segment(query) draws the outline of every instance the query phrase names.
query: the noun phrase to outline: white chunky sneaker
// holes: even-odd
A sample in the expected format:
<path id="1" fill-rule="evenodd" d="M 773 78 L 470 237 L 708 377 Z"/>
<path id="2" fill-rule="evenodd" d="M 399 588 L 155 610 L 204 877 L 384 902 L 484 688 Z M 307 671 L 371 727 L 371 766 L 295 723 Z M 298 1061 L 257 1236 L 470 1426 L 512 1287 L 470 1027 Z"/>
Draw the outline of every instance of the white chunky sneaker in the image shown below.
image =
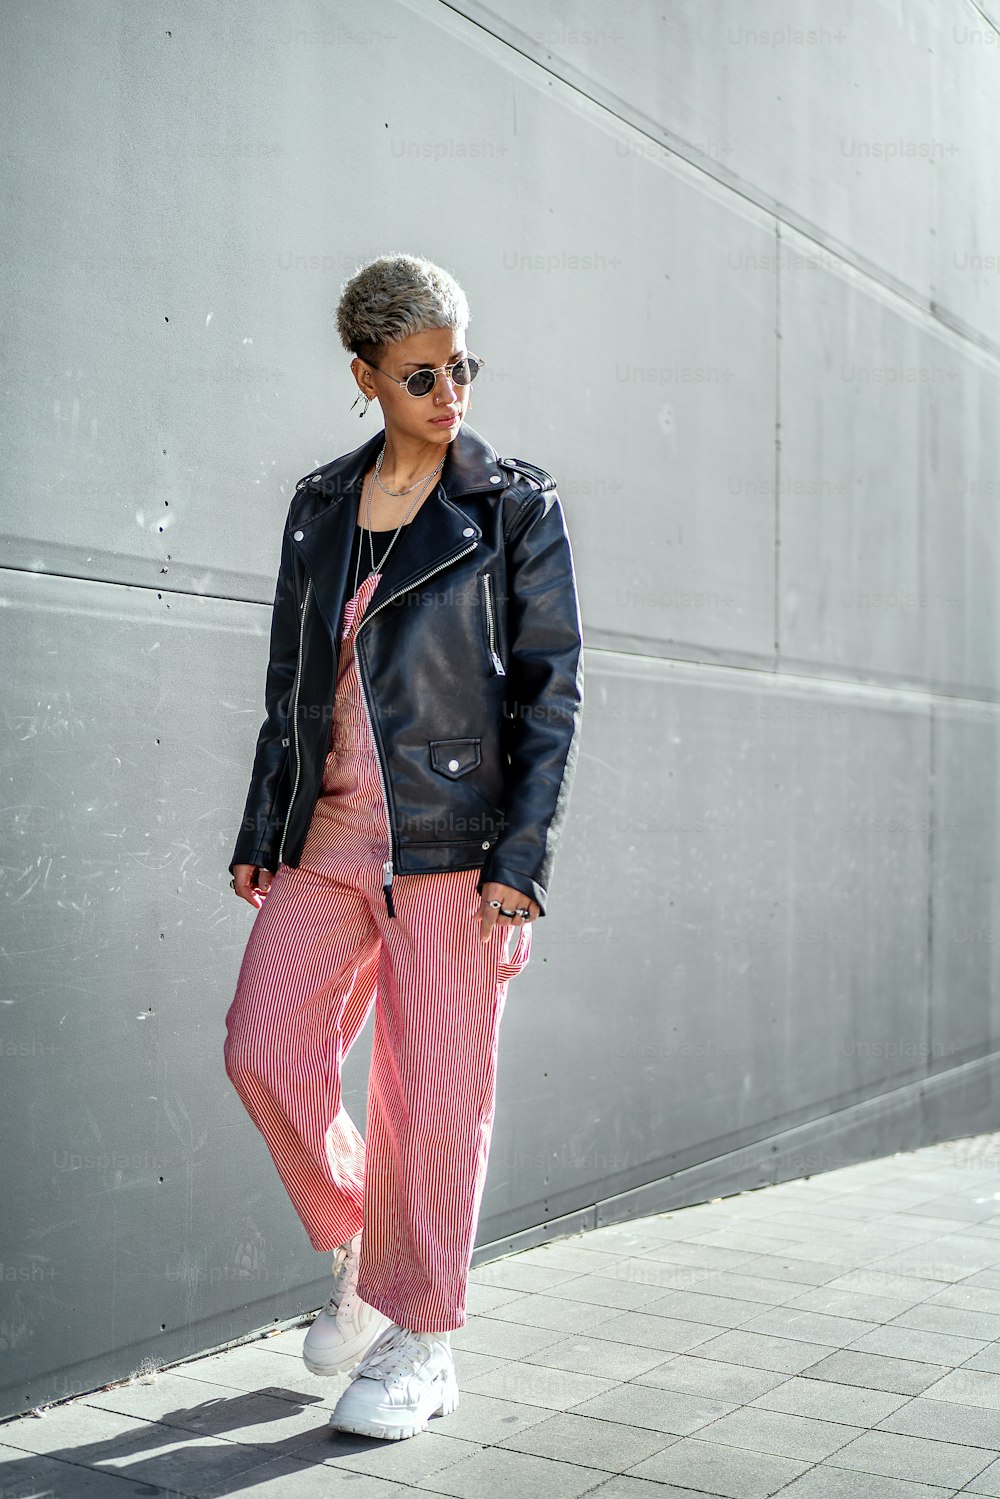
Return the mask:
<path id="1" fill-rule="evenodd" d="M 334 1252 L 334 1293 L 312 1323 L 304 1340 L 302 1356 L 307 1369 L 315 1375 L 324 1376 L 350 1371 L 393 1322 L 390 1318 L 362 1300 L 356 1290 L 361 1236 L 360 1232 Z"/>
<path id="2" fill-rule="evenodd" d="M 452 1413 L 458 1406 L 459 1394 L 448 1332 L 415 1332 L 395 1325 L 385 1331 L 368 1355 L 360 1363 L 329 1418 L 329 1425 L 335 1429 L 372 1437 L 398 1439 L 411 1437 L 425 1429 L 432 1416 Z"/>

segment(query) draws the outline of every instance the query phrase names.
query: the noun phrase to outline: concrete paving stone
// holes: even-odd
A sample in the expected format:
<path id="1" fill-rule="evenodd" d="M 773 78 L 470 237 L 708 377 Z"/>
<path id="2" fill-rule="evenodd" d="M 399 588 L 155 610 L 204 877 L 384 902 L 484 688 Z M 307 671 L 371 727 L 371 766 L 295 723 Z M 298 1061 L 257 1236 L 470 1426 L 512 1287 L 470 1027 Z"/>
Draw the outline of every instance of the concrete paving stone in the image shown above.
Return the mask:
<path id="1" fill-rule="evenodd" d="M 554 1297 L 589 1303 L 601 1307 L 617 1307 L 628 1309 L 642 1307 L 659 1297 L 663 1292 L 662 1285 L 641 1283 L 637 1281 L 597 1274 L 577 1277 L 572 1280 L 550 1288 L 549 1294 Z"/>
<path id="2" fill-rule="evenodd" d="M 587 1231 L 587 1245 L 599 1249 L 615 1249 L 631 1255 L 641 1254 L 647 1248 L 656 1248 L 662 1239 L 648 1233 L 639 1233 L 627 1225 L 614 1224 Z"/>
<path id="3" fill-rule="evenodd" d="M 267 1351 L 281 1354 L 295 1358 L 301 1358 L 301 1352 L 305 1337 L 312 1320 L 311 1317 L 307 1323 L 267 1335 L 265 1338 L 253 1340 L 252 1346 L 262 1345 Z"/>
<path id="4" fill-rule="evenodd" d="M 599 1373 L 602 1377 L 625 1380 L 641 1375 L 663 1361 L 662 1350 L 638 1348 L 623 1342 L 587 1337 L 579 1333 L 523 1357 L 522 1362 L 584 1373 Z"/>
<path id="5" fill-rule="evenodd" d="M 787 1373 L 797 1373 L 820 1360 L 832 1351 L 829 1345 L 814 1344 L 800 1340 L 749 1332 L 733 1329 L 697 1345 L 696 1352 L 698 1356 Z"/>
<path id="6" fill-rule="evenodd" d="M 897 1434 L 879 1430 L 868 1430 L 839 1450 L 828 1465 L 947 1487 L 958 1487 L 969 1482 L 986 1468 L 999 1454 L 984 1449 L 951 1442 Z"/>
<path id="7" fill-rule="evenodd" d="M 910 1400 L 875 1424 L 878 1429 L 991 1449 L 1000 1450 L 1000 1419 L 994 1409 L 918 1397 Z"/>
<path id="8" fill-rule="evenodd" d="M 801 1371 L 806 1378 L 813 1377 L 835 1383 L 843 1383 L 908 1395 L 921 1394 L 948 1372 L 944 1367 L 928 1363 L 857 1352 L 849 1349 L 840 1349 L 817 1361 L 807 1370 Z"/>
<path id="9" fill-rule="evenodd" d="M 991 1499 L 997 1499 L 1000 1494 L 1000 1462 L 995 1462 L 974 1478 L 962 1493 L 991 1496 Z"/>
<path id="10" fill-rule="evenodd" d="M 50 1457 L 59 1457 L 76 1471 L 87 1466 L 128 1479 L 133 1484 L 194 1494 L 213 1483 L 226 1483 L 232 1488 L 251 1486 L 250 1474 L 272 1458 L 267 1451 L 121 1415 L 74 1401 L 50 1410 L 44 1418 L 27 1418 L 38 1430 L 33 1437 L 25 1420 L 3 1427 L 4 1442 Z"/>
<path id="11" fill-rule="evenodd" d="M 768 1224 L 776 1232 L 784 1229 L 795 1230 L 795 1237 L 812 1237 L 817 1233 L 828 1233 L 830 1229 L 830 1222 L 828 1213 L 810 1206 L 796 1209 L 787 1206 L 769 1215 Z"/>
<path id="12" fill-rule="evenodd" d="M 227 1499 L 242 1493 L 253 1499 L 337 1499 L 406 1499 L 414 1492 L 410 1485 L 387 1482 L 361 1473 L 337 1473 L 335 1477 L 328 1466 L 306 1464 L 290 1457 L 272 1460 L 264 1466 L 254 1470 L 247 1484 L 238 1486 L 224 1481 L 190 1491 L 194 1499 Z M 179 1499 L 178 1491 L 171 1491 L 167 1499 Z"/>
<path id="13" fill-rule="evenodd" d="M 928 1299 L 944 1288 L 941 1284 L 916 1277 L 887 1272 L 874 1268 L 863 1268 L 834 1277 L 826 1283 L 828 1289 L 853 1291 L 863 1294 L 894 1296 L 906 1299 L 912 1304 Z"/>
<path id="14" fill-rule="evenodd" d="M 862 1427 L 758 1407 L 744 1407 L 712 1423 L 699 1432 L 699 1439 L 779 1456 L 815 1461 L 828 1457 L 861 1433 Z"/>
<path id="15" fill-rule="evenodd" d="M 978 1354 L 966 1361 L 964 1368 L 1000 1374 L 1000 1343 L 991 1343 Z"/>
<path id="16" fill-rule="evenodd" d="M 700 1394 L 734 1404 L 741 1404 L 782 1383 L 786 1377 L 783 1373 L 746 1367 L 711 1359 L 694 1357 L 681 1354 L 634 1378 L 635 1383 L 692 1394 Z"/>
<path id="17" fill-rule="evenodd" d="M 845 1273 L 843 1266 L 792 1259 L 786 1256 L 758 1255 L 744 1267 L 741 1273 L 756 1278 L 773 1279 L 780 1282 L 808 1285 L 824 1284 Z"/>
<path id="18" fill-rule="evenodd" d="M 466 1388 L 471 1392 L 557 1410 L 566 1409 L 591 1396 L 603 1394 L 620 1386 L 620 1381 L 591 1374 L 518 1362 L 511 1362 L 466 1382 Z"/>
<path id="19" fill-rule="evenodd" d="M 455 1411 L 444 1417 L 435 1418 L 434 1423 L 439 1431 L 450 1439 L 466 1441 L 481 1445 L 493 1444 L 550 1416 L 550 1410 L 541 1406 L 477 1394 L 460 1387 L 459 1405 Z"/>
<path id="20" fill-rule="evenodd" d="M 988 1345 L 982 1341 L 912 1328 L 898 1322 L 880 1327 L 856 1340 L 851 1346 L 858 1351 L 868 1352 L 917 1361 L 925 1361 L 956 1368 Z"/>
<path id="21" fill-rule="evenodd" d="M 163 1372 L 148 1384 L 141 1382 L 82 1397 L 82 1403 L 107 1411 L 200 1434 L 266 1449 L 269 1457 L 288 1452 L 312 1451 L 318 1436 L 325 1438 L 329 1409 L 309 1399 L 298 1403 L 260 1392 L 228 1391 L 222 1387 Z"/>
<path id="22" fill-rule="evenodd" d="M 463 1327 L 452 1332 L 451 1344 L 456 1356 L 460 1350 L 508 1360 L 513 1360 L 560 1341 L 559 1330 L 489 1317 L 469 1320 Z"/>
<path id="23" fill-rule="evenodd" d="M 60 1455 L 75 1462 L 103 1462 L 110 1453 L 150 1453 L 177 1443 L 179 1436 L 178 1428 L 94 1407 L 80 1398 L 47 1408 L 41 1416 L 24 1416 L 4 1424 L 0 1430 L 4 1444 L 19 1450 L 34 1452 L 40 1455 Z"/>
<path id="24" fill-rule="evenodd" d="M 593 1278 L 616 1281 L 626 1280 L 634 1284 L 645 1285 L 663 1292 L 674 1290 L 699 1289 L 702 1283 L 717 1273 L 707 1267 L 639 1257 L 632 1257 L 627 1272 L 622 1273 L 616 1268 L 595 1272 Z"/>
<path id="25" fill-rule="evenodd" d="M 572 1243 L 558 1241 L 550 1245 L 538 1246 L 515 1256 L 514 1261 L 521 1264 L 532 1264 L 560 1270 L 570 1270 L 576 1273 L 589 1273 L 616 1263 L 622 1259 L 629 1257 L 627 1251 L 605 1251 L 587 1248 L 573 1241 Z"/>
<path id="26" fill-rule="evenodd" d="M 977 1272 L 966 1278 L 960 1283 L 962 1288 L 969 1287 L 986 1287 L 1000 1290 L 1000 1271 L 993 1269 L 988 1269 Z"/>
<path id="27" fill-rule="evenodd" d="M 497 1366 L 505 1361 L 500 1355 L 477 1352 L 454 1344 L 452 1351 L 456 1374 L 460 1385 L 466 1380 Z"/>
<path id="28" fill-rule="evenodd" d="M 994 1263 L 991 1250 L 989 1259 L 963 1244 L 960 1249 L 942 1239 L 929 1241 L 925 1246 L 894 1252 L 879 1259 L 873 1267 L 881 1270 L 910 1275 L 926 1280 L 947 1283 L 959 1282 L 978 1270 L 988 1268 Z"/>
<path id="29" fill-rule="evenodd" d="M 720 1295 L 707 1295 L 689 1291 L 674 1291 L 645 1307 L 643 1312 L 654 1315 L 660 1315 L 722 1327 L 738 1326 L 758 1315 L 761 1309 L 759 1304 Z"/>
<path id="30" fill-rule="evenodd" d="M 497 1499 L 498 1495 L 530 1496 L 534 1499 L 571 1499 L 593 1489 L 595 1482 L 605 1476 L 604 1471 L 566 1462 L 553 1460 L 499 1447 L 490 1447 L 468 1456 L 456 1464 L 415 1486 L 420 1490 L 452 1496 L 458 1499 Z"/>
<path id="31" fill-rule="evenodd" d="M 921 1391 L 927 1398 L 1000 1410 L 1000 1374 L 973 1370 L 966 1367 L 943 1373 L 943 1377 Z"/>
<path id="32" fill-rule="evenodd" d="M 131 1479 L 53 1458 L 0 1445 L 0 1493 L 7 1499 L 135 1499 L 138 1487 Z M 169 1490 L 158 1485 L 142 1485 L 139 1491 L 145 1499 L 181 1499 L 176 1490 Z M 661 1492 L 654 1499 L 664 1499 Z"/>
<path id="33" fill-rule="evenodd" d="M 694 1438 L 686 1438 L 634 1466 L 629 1472 L 630 1476 L 643 1477 L 733 1499 L 768 1499 L 810 1466 L 799 1460 L 746 1451 Z"/>
<path id="34" fill-rule="evenodd" d="M 718 1271 L 737 1268 L 752 1259 L 753 1255 L 742 1249 L 714 1249 L 708 1246 L 680 1240 L 667 1240 L 654 1253 L 641 1256 L 642 1260 L 660 1260 L 679 1265 L 689 1265 L 701 1271 Z"/>
<path id="35" fill-rule="evenodd" d="M 697 1494 L 695 1490 L 662 1484 L 621 1474 L 610 1478 L 587 1493 L 587 1499 L 706 1499 L 705 1491 Z"/>
<path id="36" fill-rule="evenodd" d="M 698 1294 L 713 1295 L 751 1302 L 773 1305 L 796 1301 L 812 1293 L 820 1294 L 823 1288 L 797 1280 L 781 1281 L 769 1277 L 732 1271 L 714 1274 L 698 1283 L 695 1289 Z"/>
<path id="37" fill-rule="evenodd" d="M 953 1499 L 954 1491 L 951 1486 L 944 1487 L 855 1472 L 820 1464 L 795 1480 L 780 1492 L 780 1499 Z"/>
<path id="38" fill-rule="evenodd" d="M 180 1378 L 189 1378 L 198 1382 L 216 1384 L 231 1390 L 261 1391 L 299 1403 L 316 1403 L 327 1406 L 337 1401 L 343 1385 L 339 1378 L 322 1378 L 310 1374 L 302 1362 L 278 1353 L 257 1351 L 256 1345 L 243 1345 L 225 1352 L 172 1366 L 170 1372 Z"/>
<path id="39" fill-rule="evenodd" d="M 938 1300 L 926 1300 L 898 1315 L 891 1325 L 908 1327 L 976 1340 L 984 1345 L 1000 1338 L 1000 1315 L 993 1313 L 944 1305 Z"/>
<path id="40" fill-rule="evenodd" d="M 627 1424 L 562 1412 L 551 1416 L 541 1422 L 502 1441 L 501 1446 L 556 1460 L 573 1462 L 613 1472 L 621 1472 L 677 1440 L 675 1435 Z"/>
<path id="41" fill-rule="evenodd" d="M 587 1278 L 623 1282 L 665 1290 L 692 1287 L 715 1272 L 707 1267 L 653 1257 L 629 1256 L 612 1264 L 594 1267 Z"/>
<path id="42" fill-rule="evenodd" d="M 771 1233 L 761 1229 L 753 1229 L 742 1226 L 734 1226 L 729 1228 L 695 1236 L 685 1241 L 692 1246 L 701 1245 L 711 1248 L 718 1248 L 747 1253 L 780 1255 L 791 1244 L 801 1241 L 790 1234 Z"/>
<path id="43" fill-rule="evenodd" d="M 560 1331 L 589 1331 L 598 1326 L 611 1321 L 620 1314 L 613 1308 L 600 1308 L 591 1303 L 570 1301 L 539 1294 L 521 1295 L 489 1313 L 490 1318 Z"/>
<path id="44" fill-rule="evenodd" d="M 839 1236 L 833 1239 L 828 1235 L 822 1238 L 791 1243 L 782 1251 L 785 1258 L 794 1261 L 812 1262 L 825 1266 L 832 1267 L 825 1279 L 844 1271 L 864 1265 L 875 1256 L 868 1245 L 858 1246 L 847 1236 Z"/>
<path id="45" fill-rule="evenodd" d="M 277 1416 L 310 1407 L 314 1402 L 307 1400 L 297 1403 L 262 1394 L 258 1391 L 247 1392 L 194 1378 L 195 1366 L 191 1366 L 194 1372 L 183 1377 L 176 1369 L 164 1369 L 153 1376 L 84 1395 L 71 1404 L 98 1408 L 136 1419 L 154 1422 L 215 1435 L 215 1426 L 224 1425 L 228 1417 L 238 1421 L 247 1410 L 267 1420 L 272 1412 Z M 48 1414 L 54 1415 L 65 1406 L 50 1410 Z"/>
<path id="46" fill-rule="evenodd" d="M 469 1284 L 522 1292 L 548 1291 L 557 1284 L 572 1279 L 578 1272 L 559 1267 L 538 1265 L 532 1263 L 520 1264 L 518 1255 L 489 1262 L 469 1271 Z"/>
<path id="47" fill-rule="evenodd" d="M 468 1318 L 490 1314 L 498 1308 L 515 1300 L 524 1293 L 512 1287 L 501 1287 L 478 1284 L 470 1280 L 468 1284 L 466 1305 Z"/>
<path id="48" fill-rule="evenodd" d="M 963 1232 L 969 1237 L 973 1238 L 980 1237 L 995 1241 L 1000 1238 L 1000 1225 L 992 1219 L 984 1222 L 968 1224 Z"/>
<path id="49" fill-rule="evenodd" d="M 792 1303 L 771 1307 L 758 1313 L 743 1326 L 745 1331 L 798 1339 L 831 1347 L 844 1346 L 876 1328 L 877 1324 L 815 1312 Z"/>
<path id="50" fill-rule="evenodd" d="M 985 1200 L 973 1192 L 967 1193 L 950 1193 L 929 1201 L 923 1205 L 921 1211 L 928 1216 L 936 1216 L 973 1222 L 986 1220 L 996 1214 L 996 1204 L 991 1197 Z"/>
<path id="51" fill-rule="evenodd" d="M 701 1395 L 690 1395 L 675 1391 L 650 1388 L 634 1382 L 577 1403 L 570 1413 L 679 1436 L 689 1435 L 721 1416 L 737 1408 L 734 1403 L 714 1399 Z"/>
<path id="52" fill-rule="evenodd" d="M 647 1315 L 639 1311 L 624 1310 L 616 1313 L 613 1323 L 600 1322 L 590 1330 L 592 1337 L 660 1350 L 665 1354 L 692 1350 L 719 1332 L 718 1326 Z"/>
<path id="53" fill-rule="evenodd" d="M 940 1237 L 951 1234 L 961 1233 L 969 1226 L 968 1221 L 962 1218 L 947 1218 L 927 1210 L 927 1204 L 921 1204 L 910 1210 L 904 1210 L 894 1216 L 901 1221 L 928 1234 L 932 1237 Z"/>
<path id="54" fill-rule="evenodd" d="M 832 1288 L 829 1284 L 800 1292 L 786 1303 L 795 1307 L 848 1318 L 853 1320 L 877 1324 L 891 1320 L 916 1303 L 912 1298 L 870 1295 L 854 1291 L 848 1291 Z"/>
<path id="55" fill-rule="evenodd" d="M 388 1440 L 364 1437 L 328 1429 L 324 1461 L 327 1471 L 336 1469 L 336 1482 L 331 1472 L 329 1480 L 331 1491 L 337 1492 L 349 1475 L 362 1474 L 388 1482 L 411 1484 L 421 1483 L 482 1448 L 481 1443 L 454 1437 L 448 1434 L 451 1416 L 432 1417 L 428 1427 L 414 1439 Z"/>
<path id="56" fill-rule="evenodd" d="M 862 1428 L 874 1427 L 885 1417 L 907 1404 L 911 1397 L 897 1394 L 800 1376 L 794 1376 L 776 1385 L 750 1400 L 750 1406 L 783 1411 L 793 1414 L 843 1423 Z"/>

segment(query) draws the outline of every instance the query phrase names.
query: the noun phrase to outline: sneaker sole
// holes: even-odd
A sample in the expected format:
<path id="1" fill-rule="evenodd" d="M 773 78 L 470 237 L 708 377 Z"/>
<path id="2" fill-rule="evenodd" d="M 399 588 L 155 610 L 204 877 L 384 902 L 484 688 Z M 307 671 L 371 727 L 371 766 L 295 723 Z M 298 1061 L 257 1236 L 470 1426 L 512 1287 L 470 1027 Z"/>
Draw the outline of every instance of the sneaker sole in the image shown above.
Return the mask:
<path id="1" fill-rule="evenodd" d="M 459 1405 L 459 1394 L 456 1386 L 446 1390 L 437 1409 L 420 1421 L 392 1425 L 372 1419 L 344 1417 L 337 1421 L 331 1416 L 328 1424 L 332 1429 L 387 1440 L 407 1439 L 425 1430 L 430 1420 L 437 1416 L 451 1414 Z"/>

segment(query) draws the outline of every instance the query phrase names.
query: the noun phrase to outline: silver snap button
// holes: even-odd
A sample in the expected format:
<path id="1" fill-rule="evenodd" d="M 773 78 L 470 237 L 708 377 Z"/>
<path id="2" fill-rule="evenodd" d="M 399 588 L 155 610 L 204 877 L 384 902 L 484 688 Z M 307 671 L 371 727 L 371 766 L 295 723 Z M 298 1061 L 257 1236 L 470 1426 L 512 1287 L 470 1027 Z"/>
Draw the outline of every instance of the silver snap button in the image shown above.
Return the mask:
<path id="1" fill-rule="evenodd" d="M 296 530 L 293 534 L 293 539 L 300 542 L 303 538 L 304 533 L 300 530 Z"/>
<path id="2" fill-rule="evenodd" d="M 472 536 L 475 534 L 474 528 L 468 527 L 464 529 L 462 534 L 467 537 Z"/>
<path id="3" fill-rule="evenodd" d="M 490 483 L 501 483 L 501 476 L 497 475 L 490 476 Z"/>
<path id="4" fill-rule="evenodd" d="M 448 768 L 452 771 L 458 771 L 460 763 L 457 759 L 451 759 L 448 763 Z"/>
<path id="5" fill-rule="evenodd" d="M 483 841 L 482 846 L 483 849 L 489 849 L 490 845 L 489 839 L 485 841 Z"/>

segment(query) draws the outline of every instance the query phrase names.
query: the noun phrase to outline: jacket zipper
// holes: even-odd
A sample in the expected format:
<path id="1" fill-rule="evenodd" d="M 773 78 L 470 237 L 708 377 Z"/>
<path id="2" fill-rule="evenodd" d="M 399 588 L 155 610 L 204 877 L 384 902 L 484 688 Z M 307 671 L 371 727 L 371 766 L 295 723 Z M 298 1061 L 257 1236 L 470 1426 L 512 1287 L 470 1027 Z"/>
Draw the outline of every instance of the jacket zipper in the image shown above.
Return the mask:
<path id="1" fill-rule="evenodd" d="M 496 648 L 496 637 L 493 606 L 492 601 L 492 576 L 488 572 L 483 574 L 483 585 L 486 605 L 490 654 L 495 674 L 500 675 L 505 675 L 505 669 Z"/>
<path id="2" fill-rule="evenodd" d="M 373 720 L 367 694 L 360 655 L 358 659 L 359 678 L 362 688 L 362 696 L 372 738 L 380 764 L 380 779 L 390 837 L 390 857 L 384 863 L 383 889 L 388 915 L 395 916 L 392 892 L 393 869 L 395 849 L 393 824 L 389 808 L 384 767 L 382 763 L 379 742 L 375 734 Z M 396 598 L 418 586 L 435 573 L 474 550 L 476 543 L 474 542 L 460 553 L 440 564 L 429 572 L 381 602 L 373 611 L 366 611 L 355 635 L 355 647 L 361 631 L 373 614 Z"/>
<path id="3" fill-rule="evenodd" d="M 293 732 L 295 744 L 296 772 L 278 855 L 279 865 L 281 862 L 291 816 L 291 812 L 300 779 L 301 760 L 299 750 L 298 723 L 298 705 L 301 674 L 304 627 L 312 585 L 311 576 L 308 580 L 300 618 L 300 631 L 295 683 L 293 715 Z"/>

